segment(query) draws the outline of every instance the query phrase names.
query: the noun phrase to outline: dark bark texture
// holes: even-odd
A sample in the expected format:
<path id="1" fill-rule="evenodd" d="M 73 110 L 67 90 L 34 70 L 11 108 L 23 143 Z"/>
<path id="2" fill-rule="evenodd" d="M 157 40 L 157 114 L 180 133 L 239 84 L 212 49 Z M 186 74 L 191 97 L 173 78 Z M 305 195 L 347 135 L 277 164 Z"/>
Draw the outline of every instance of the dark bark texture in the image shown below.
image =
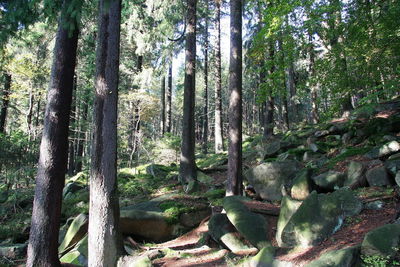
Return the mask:
<path id="1" fill-rule="evenodd" d="M 196 49 L 196 8 L 197 0 L 187 0 L 187 22 L 186 43 L 185 52 L 186 56 L 185 61 L 185 70 L 184 93 L 184 99 L 182 133 L 181 155 L 180 160 L 180 178 L 183 183 L 188 184 L 191 182 L 196 181 L 197 177 L 196 173 L 195 152 L 195 122 L 194 118 L 195 104 L 195 71 Z"/>
<path id="2" fill-rule="evenodd" d="M 4 133 L 8 109 L 9 103 L 9 97 L 11 89 L 11 81 L 12 79 L 10 74 L 6 73 L 4 75 L 4 87 L 2 97 L 2 104 L 0 114 L 0 133 Z"/>
<path id="3" fill-rule="evenodd" d="M 115 266 L 121 250 L 122 245 L 118 230 L 119 214 L 119 207 L 117 191 L 117 108 L 119 73 L 120 30 L 121 12 L 121 0 L 101 0 L 100 4 L 96 58 L 96 85 L 94 112 L 94 127 L 92 149 L 92 156 L 90 183 L 89 244 L 89 266 Z"/>
<path id="4" fill-rule="evenodd" d="M 166 106 L 165 97 L 165 84 L 166 86 L 165 80 L 165 76 L 162 77 L 161 86 L 161 104 L 162 108 L 161 109 L 161 121 L 162 135 L 164 135 L 166 129 L 165 125 L 166 121 L 166 114 L 165 110 Z"/>
<path id="5" fill-rule="evenodd" d="M 205 35 L 204 53 L 205 57 L 204 62 L 204 81 L 205 85 L 204 90 L 204 99 L 203 118 L 203 124 L 202 129 L 203 127 L 202 140 L 202 149 L 204 154 L 207 154 L 208 136 L 208 51 L 209 47 L 208 34 L 208 19 L 206 16 L 205 21 L 205 31 L 204 35 Z M 208 9 L 208 0 L 207 2 L 207 11 Z"/>
<path id="6" fill-rule="evenodd" d="M 171 60 L 168 71 L 168 84 L 166 94 L 166 123 L 165 130 L 167 133 L 171 133 L 172 123 L 172 57 Z"/>
<path id="7" fill-rule="evenodd" d="M 68 154 L 68 129 L 72 96 L 74 71 L 76 63 L 76 55 L 78 36 L 77 24 L 70 35 L 69 29 L 64 28 L 64 17 L 62 17 L 59 23 L 54 51 L 50 84 L 47 96 L 47 101 L 42 139 L 40 149 L 40 154 L 36 184 L 28 249 L 28 257 L 26 266 L 30 267 L 45 266 L 59 266 L 60 264 L 58 257 L 58 238 L 60 222 L 62 192 L 65 181 L 65 174 L 67 166 Z M 62 8 L 68 8 L 70 0 L 65 0 Z"/>
<path id="8" fill-rule="evenodd" d="M 243 190 L 242 163 L 242 0 L 231 0 L 230 5 L 231 19 L 230 26 L 231 32 L 230 41 L 231 47 L 230 51 L 229 84 L 230 95 L 229 102 L 229 137 L 228 160 L 228 180 L 226 194 L 229 195 L 241 195 Z"/>

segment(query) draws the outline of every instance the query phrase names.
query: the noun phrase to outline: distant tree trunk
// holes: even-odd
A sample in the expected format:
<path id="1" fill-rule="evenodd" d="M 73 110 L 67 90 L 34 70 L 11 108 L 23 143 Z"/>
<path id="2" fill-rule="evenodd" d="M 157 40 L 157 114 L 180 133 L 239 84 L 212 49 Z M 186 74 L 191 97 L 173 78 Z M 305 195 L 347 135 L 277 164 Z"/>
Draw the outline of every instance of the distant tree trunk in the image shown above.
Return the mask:
<path id="1" fill-rule="evenodd" d="M 290 62 L 288 67 L 286 70 L 286 84 L 289 95 L 289 101 L 288 106 L 289 104 L 288 110 L 289 108 L 291 116 L 291 121 L 296 123 L 298 119 L 298 115 L 297 104 L 295 100 L 296 94 L 296 87 L 294 78 L 295 72 L 294 74 L 294 69 L 293 62 Z"/>
<path id="2" fill-rule="evenodd" d="M 77 113 L 76 107 L 77 109 L 76 100 L 76 92 L 77 82 L 77 78 L 75 75 L 73 85 L 73 95 L 71 108 L 69 134 L 69 145 L 68 174 L 69 176 L 73 176 L 75 171 L 75 143 L 76 138 L 75 131 L 74 127 L 75 127 L 74 123 L 76 122 L 76 117 Z"/>
<path id="3" fill-rule="evenodd" d="M 203 124 L 202 143 L 202 149 L 204 154 L 207 154 L 208 136 L 208 50 L 209 46 L 208 39 L 208 19 L 206 15 L 205 22 L 205 37 L 204 52 L 205 56 L 204 63 L 204 80 L 205 84 L 204 91 L 204 99 L 203 120 Z M 209 6 L 209 5 L 207 0 L 207 11 Z"/>
<path id="4" fill-rule="evenodd" d="M 168 72 L 168 83 L 166 95 L 166 126 L 165 128 L 167 133 L 171 133 L 172 121 L 172 57 L 171 55 L 171 59 Z"/>
<path id="5" fill-rule="evenodd" d="M 267 95 L 265 110 L 264 128 L 264 132 L 263 134 L 264 138 L 268 138 L 272 136 L 274 134 L 273 129 L 274 131 L 274 116 L 275 104 L 275 100 L 272 94 L 272 91 L 270 91 L 268 97 Z M 269 45 L 269 60 L 274 63 L 275 53 L 274 42 L 273 44 L 272 40 Z M 275 72 L 275 66 L 273 63 L 269 71 L 269 77 L 272 77 L 274 72 Z"/>
<path id="6" fill-rule="evenodd" d="M 120 26 L 121 16 L 121 0 L 100 0 L 96 60 L 96 75 L 94 113 L 94 117 L 90 187 L 89 225 L 88 229 L 89 239 L 88 248 L 89 252 L 88 264 L 93 267 L 108 266 L 116 266 L 117 259 L 122 250 L 122 244 L 118 229 L 119 217 L 119 207 L 117 191 L 117 111 L 119 68 Z"/>
<path id="7" fill-rule="evenodd" d="M 34 104 L 34 94 L 32 89 L 30 89 L 29 94 L 28 107 L 28 111 L 26 115 L 26 122 L 29 138 L 31 140 L 33 133 L 32 121 Z"/>
<path id="8" fill-rule="evenodd" d="M 189 185 L 187 191 L 193 190 L 194 183 L 196 182 L 197 178 L 195 158 L 195 123 L 194 119 L 195 105 L 195 71 L 196 49 L 196 8 L 197 0 L 187 0 L 187 23 L 186 42 L 185 55 L 186 53 L 185 66 L 184 96 L 182 140 L 180 163 L 180 178 L 182 182 Z"/>
<path id="9" fill-rule="evenodd" d="M 76 157 L 75 164 L 76 162 L 75 170 L 77 173 L 82 171 L 83 161 L 83 155 L 84 151 L 85 139 L 87 129 L 86 124 L 87 126 L 88 106 L 89 106 L 88 101 L 85 97 L 81 104 L 83 105 L 82 109 L 80 121 L 79 134 Z"/>
<path id="10" fill-rule="evenodd" d="M 311 121 L 314 125 L 315 124 L 319 122 L 318 108 L 317 101 L 317 88 L 315 84 L 313 84 L 313 81 L 309 81 L 309 83 L 311 94 L 311 111 L 310 115 Z M 315 76 L 315 53 L 314 49 L 313 40 L 311 33 L 310 32 L 308 33 L 309 37 L 309 62 L 310 60 L 309 67 L 309 76 L 312 78 L 316 77 Z"/>
<path id="11" fill-rule="evenodd" d="M 241 195 L 243 190 L 242 163 L 242 0 L 230 0 L 230 6 L 231 18 L 230 27 L 231 31 L 230 42 L 230 55 L 229 78 L 229 88 L 230 92 L 229 105 L 229 137 L 228 160 L 228 178 L 226 194 L 229 195 Z"/>
<path id="12" fill-rule="evenodd" d="M 161 107 L 162 105 L 161 112 L 161 121 L 162 135 L 163 137 L 166 129 L 166 124 L 165 126 L 166 120 L 166 109 L 165 92 L 165 84 L 166 86 L 165 80 L 165 76 L 162 77 L 161 86 Z"/>
<path id="13" fill-rule="evenodd" d="M 221 17 L 221 0 L 215 0 L 216 6 L 216 10 L 215 27 L 217 31 L 217 38 L 215 50 L 216 57 L 215 61 L 216 67 L 215 95 L 215 123 L 214 127 L 215 149 L 215 153 L 220 153 L 224 151 L 223 140 L 223 133 L 222 110 L 222 78 L 221 55 L 221 27 L 220 23 Z"/>
<path id="14" fill-rule="evenodd" d="M 69 120 L 72 96 L 74 72 L 76 61 L 76 55 L 78 36 L 78 25 L 74 25 L 74 30 L 70 31 L 63 26 L 67 23 L 74 23 L 75 19 L 68 18 L 65 11 L 70 6 L 71 0 L 64 0 L 63 7 L 64 11 L 59 22 L 54 51 L 53 61 L 44 122 L 44 126 L 40 150 L 40 154 L 33 207 L 28 252 L 27 267 L 46 266 L 60 266 L 58 255 L 58 238 L 60 223 L 62 192 L 65 180 L 65 174 L 67 166 L 68 154 L 68 132 Z"/>
<path id="15" fill-rule="evenodd" d="M 2 105 L 0 115 L 0 133 L 4 133 L 5 131 L 5 126 L 6 122 L 7 114 L 9 103 L 9 97 L 11 89 L 11 81 L 12 79 L 10 74 L 6 73 L 4 75 L 5 82 L 4 85 L 2 100 Z"/>

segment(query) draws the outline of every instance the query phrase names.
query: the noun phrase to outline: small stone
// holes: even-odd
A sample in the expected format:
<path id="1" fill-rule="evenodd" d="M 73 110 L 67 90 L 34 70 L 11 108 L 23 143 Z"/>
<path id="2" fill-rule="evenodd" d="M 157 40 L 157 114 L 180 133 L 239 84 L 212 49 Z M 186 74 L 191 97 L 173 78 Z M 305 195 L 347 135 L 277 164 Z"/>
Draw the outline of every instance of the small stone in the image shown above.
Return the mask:
<path id="1" fill-rule="evenodd" d="M 328 190 L 334 190 L 336 186 L 337 187 L 342 187 L 344 181 L 345 175 L 342 173 L 334 171 L 328 171 L 312 178 L 312 179 L 317 186 L 323 189 Z"/>
<path id="2" fill-rule="evenodd" d="M 350 132 L 348 132 L 344 134 L 343 135 L 341 138 L 343 144 L 349 144 L 351 139 L 353 136 L 354 135 Z"/>
<path id="3" fill-rule="evenodd" d="M 396 141 L 392 141 L 382 146 L 373 148 L 371 151 L 366 154 L 367 157 L 373 159 L 379 158 L 381 157 L 388 156 L 397 152 L 400 151 L 400 144 Z"/>
<path id="4" fill-rule="evenodd" d="M 314 143 L 313 143 L 309 145 L 309 147 L 314 153 L 318 151 L 319 150 L 318 146 Z"/>
<path id="5" fill-rule="evenodd" d="M 330 134 L 331 133 L 327 130 L 323 130 L 321 131 L 316 131 L 314 134 L 314 136 L 318 138 L 326 136 Z"/>
<path id="6" fill-rule="evenodd" d="M 365 209 L 374 210 L 381 210 L 384 206 L 384 202 L 379 200 L 378 200 L 376 201 L 375 201 L 365 204 Z"/>
<path id="7" fill-rule="evenodd" d="M 353 161 L 351 161 L 348 167 L 347 174 L 347 176 L 344 182 L 344 186 L 348 186 L 353 189 L 366 186 L 365 168 L 363 164 L 359 162 Z"/>

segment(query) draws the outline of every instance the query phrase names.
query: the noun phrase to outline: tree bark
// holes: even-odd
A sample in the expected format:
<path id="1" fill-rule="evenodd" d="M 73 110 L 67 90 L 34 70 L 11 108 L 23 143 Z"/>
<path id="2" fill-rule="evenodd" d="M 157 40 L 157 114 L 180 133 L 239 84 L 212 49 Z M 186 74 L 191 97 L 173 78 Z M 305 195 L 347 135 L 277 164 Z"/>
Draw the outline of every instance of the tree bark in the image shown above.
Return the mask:
<path id="1" fill-rule="evenodd" d="M 185 55 L 186 53 L 185 65 L 184 96 L 182 139 L 180 163 L 180 178 L 183 183 L 188 185 L 187 191 L 191 191 L 197 179 L 195 157 L 195 122 L 194 118 L 195 106 L 195 72 L 196 50 L 196 8 L 197 0 L 187 0 L 187 24 Z"/>
<path id="2" fill-rule="evenodd" d="M 89 266 L 116 266 L 118 256 L 122 250 L 122 244 L 118 229 L 119 217 L 119 207 L 117 190 L 117 111 L 119 68 L 121 5 L 121 0 L 101 0 L 99 10 L 98 35 L 96 57 L 96 74 L 94 114 L 94 125 L 92 147 L 92 155 L 90 185 L 89 228 L 88 226 L 89 240 L 88 249 L 90 253 L 88 258 Z"/>
<path id="3" fill-rule="evenodd" d="M 161 114 L 161 121 L 162 135 L 163 137 L 166 129 L 166 124 L 165 126 L 166 120 L 166 109 L 165 92 L 165 76 L 162 77 L 161 86 L 161 107 L 162 105 Z"/>
<path id="4" fill-rule="evenodd" d="M 311 118 L 311 122 L 316 125 L 319 121 L 318 109 L 317 100 L 317 89 L 315 83 L 314 85 L 312 81 L 309 81 L 309 83 L 311 94 L 311 114 L 310 112 Z M 315 76 L 315 54 L 312 36 L 310 32 L 308 32 L 309 38 L 309 74 L 312 80 Z"/>
<path id="5" fill-rule="evenodd" d="M 87 97 L 85 96 L 84 100 L 82 102 L 83 107 L 82 108 L 81 119 L 80 117 L 79 137 L 78 141 L 76 157 L 75 164 L 76 164 L 75 169 L 76 173 L 80 172 L 82 171 L 83 161 L 84 147 L 86 138 L 87 124 L 88 106 L 89 106 Z"/>
<path id="6" fill-rule="evenodd" d="M 231 31 L 230 42 L 230 48 L 229 85 L 230 94 L 229 103 L 229 137 L 228 160 L 228 178 L 226 194 L 229 195 L 241 195 L 243 190 L 242 163 L 242 0 L 230 0 L 230 7 L 231 16 L 230 27 Z"/>
<path id="7" fill-rule="evenodd" d="M 74 71 L 76 63 L 76 55 L 78 36 L 78 25 L 75 24 L 74 30 L 65 29 L 64 25 L 68 19 L 75 23 L 75 19 L 66 18 L 65 12 L 62 12 L 58 27 L 53 59 L 52 70 L 49 89 L 47 97 L 47 101 L 42 139 L 40 149 L 40 156 L 38 166 L 38 173 L 36 179 L 36 184 L 28 249 L 28 257 L 26 266 L 30 267 L 43 266 L 59 266 L 60 264 L 58 257 L 58 238 L 60 222 L 62 194 L 65 178 L 68 156 L 68 133 L 69 119 L 72 96 Z M 66 10 L 71 2 L 71 0 L 65 0 L 63 4 L 63 9 Z"/>
<path id="8" fill-rule="evenodd" d="M 167 133 L 171 133 L 172 123 L 172 57 L 171 55 L 171 59 L 168 72 L 168 83 L 166 95 L 166 126 L 165 128 Z"/>
<path id="9" fill-rule="evenodd" d="M 202 149 L 204 154 L 207 154 L 208 136 L 208 51 L 209 47 L 208 34 L 208 18 L 206 15 L 205 22 L 205 36 L 204 53 L 205 57 L 204 62 L 204 80 L 205 84 L 204 91 L 204 100 L 203 119 L 203 123 L 202 144 Z M 207 2 L 207 10 L 209 9 L 208 0 Z"/>
<path id="10" fill-rule="evenodd" d="M 11 89 L 11 81 L 12 79 L 10 74 L 6 73 L 4 75 L 5 82 L 4 85 L 2 100 L 2 105 L 0 115 L 0 133 L 4 133 L 8 109 L 9 103 L 9 97 Z"/>
<path id="11" fill-rule="evenodd" d="M 274 131 L 274 118 L 275 100 L 272 94 L 272 91 L 270 91 L 268 97 L 267 95 L 265 110 L 264 128 L 264 132 L 263 134 L 264 138 L 268 138 L 272 136 L 274 134 L 273 129 Z M 275 52 L 274 43 L 271 41 L 269 45 L 269 60 L 273 62 L 275 57 Z M 272 77 L 274 72 L 275 72 L 275 66 L 273 63 L 269 71 L 269 76 Z"/>
<path id="12" fill-rule="evenodd" d="M 215 50 L 216 57 L 215 61 L 216 67 L 215 95 L 215 122 L 214 129 L 215 153 L 221 153 L 224 151 L 223 138 L 223 132 L 222 109 L 222 78 L 221 55 L 221 27 L 220 23 L 221 17 L 221 0 L 215 0 L 216 6 L 216 10 L 215 27 L 217 31 L 217 38 Z"/>
<path id="13" fill-rule="evenodd" d="M 76 97 L 77 78 L 75 75 L 73 85 L 73 96 L 71 108 L 69 134 L 69 147 L 68 168 L 68 174 L 69 176 L 73 176 L 75 171 L 75 148 L 76 138 L 75 131 L 73 128 L 75 125 L 77 112 Z M 75 110 L 75 115 L 74 113 Z"/>

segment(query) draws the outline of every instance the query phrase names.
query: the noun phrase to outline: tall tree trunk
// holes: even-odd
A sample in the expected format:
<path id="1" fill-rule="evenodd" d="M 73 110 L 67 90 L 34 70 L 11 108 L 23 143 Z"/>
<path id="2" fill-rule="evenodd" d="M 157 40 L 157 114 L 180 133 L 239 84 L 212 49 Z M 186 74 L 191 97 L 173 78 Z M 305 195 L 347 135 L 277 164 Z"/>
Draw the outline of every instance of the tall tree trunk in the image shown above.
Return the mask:
<path id="1" fill-rule="evenodd" d="M 115 266 L 122 248 L 122 244 L 118 229 L 119 217 L 119 207 L 117 191 L 117 111 L 119 68 L 121 0 L 101 0 L 99 10 L 98 39 L 96 55 L 96 83 L 94 111 L 94 128 L 92 148 L 92 157 L 90 181 L 90 202 L 89 225 L 88 229 L 89 237 L 88 249 L 90 253 L 88 260 L 89 266 Z"/>
<path id="2" fill-rule="evenodd" d="M 11 89 L 11 81 L 12 79 L 10 74 L 6 73 L 4 75 L 5 82 L 4 85 L 2 100 L 2 105 L 0 115 L 0 133 L 4 133 L 5 129 L 7 114 L 9 103 L 9 97 Z"/>
<path id="3" fill-rule="evenodd" d="M 80 121 L 79 134 L 76 157 L 75 164 L 76 162 L 75 170 L 77 173 L 82 171 L 83 161 L 84 148 L 86 136 L 87 126 L 88 106 L 89 106 L 87 97 L 85 96 L 83 101 L 82 102 L 83 107 L 82 108 L 81 116 Z"/>
<path id="4" fill-rule="evenodd" d="M 71 108 L 69 134 L 69 145 L 68 174 L 69 176 L 73 176 L 75 171 L 75 149 L 76 137 L 74 128 L 75 126 L 77 112 L 76 97 L 77 78 L 75 75 L 73 85 L 73 95 Z"/>
<path id="5" fill-rule="evenodd" d="M 223 143 L 223 132 L 222 109 L 222 78 L 221 55 L 221 27 L 220 23 L 221 17 L 221 0 L 215 0 L 216 6 L 216 10 L 215 27 L 217 31 L 217 38 L 215 50 L 216 57 L 215 61 L 216 67 L 215 95 L 215 116 L 214 134 L 215 144 L 215 153 L 219 153 L 223 152 L 224 148 Z"/>
<path id="6" fill-rule="evenodd" d="M 203 119 L 203 123 L 202 144 L 202 149 L 204 154 L 207 154 L 208 136 L 208 51 L 209 47 L 208 34 L 208 18 L 206 15 L 205 22 L 205 37 L 204 52 L 205 56 L 204 63 L 204 80 L 205 84 L 204 91 L 204 100 Z M 207 11 L 209 6 L 208 1 L 207 2 Z"/>
<path id="7" fill-rule="evenodd" d="M 319 122 L 318 108 L 317 101 L 317 88 L 313 81 L 309 81 L 309 85 L 311 93 L 311 109 L 310 118 L 312 123 L 315 124 Z M 309 76 L 310 76 L 312 80 L 315 76 L 315 54 L 313 40 L 312 36 L 309 29 L 308 35 L 309 39 Z"/>
<path id="8" fill-rule="evenodd" d="M 274 126 L 274 116 L 275 104 L 275 100 L 272 94 L 272 89 L 266 99 L 264 126 L 264 132 L 263 134 L 264 138 L 268 138 L 272 136 L 274 133 L 273 134 Z M 272 40 L 269 45 L 269 60 L 274 63 L 275 57 L 275 52 L 274 43 Z M 269 71 L 269 77 L 272 77 L 275 71 L 275 63 L 271 65 L 271 67 Z"/>
<path id="9" fill-rule="evenodd" d="M 182 140 L 180 163 L 180 178 L 182 182 L 188 185 L 187 192 L 192 191 L 197 179 L 195 156 L 195 122 L 194 118 L 195 106 L 195 71 L 196 49 L 196 8 L 197 0 L 187 0 L 187 25 L 186 40 L 185 55 L 186 53 L 185 66 L 184 96 Z"/>
<path id="10" fill-rule="evenodd" d="M 230 27 L 231 31 L 230 42 L 230 55 L 229 78 L 229 88 L 230 92 L 229 105 L 229 137 L 228 160 L 228 178 L 226 194 L 229 195 L 241 195 L 243 190 L 242 163 L 242 0 L 230 0 L 230 7 L 231 16 Z"/>
<path id="11" fill-rule="evenodd" d="M 171 133 L 172 121 L 172 57 L 171 55 L 171 59 L 168 72 L 168 83 L 166 95 L 166 126 L 165 128 L 167 133 Z"/>
<path id="12" fill-rule="evenodd" d="M 294 70 L 293 62 L 291 60 L 286 70 L 286 84 L 287 90 L 289 94 L 289 101 L 288 105 L 289 105 L 288 109 L 290 110 L 289 114 L 291 115 L 291 121 L 293 122 L 297 122 L 298 118 L 298 112 L 296 100 L 295 101 L 296 95 L 296 88 L 294 76 L 295 75 Z"/>
<path id="13" fill-rule="evenodd" d="M 31 140 L 33 133 L 32 121 L 34 104 L 34 96 L 33 89 L 30 89 L 29 94 L 28 107 L 28 111 L 26 115 L 26 122 L 29 138 Z"/>
<path id="14" fill-rule="evenodd" d="M 27 267 L 46 266 L 59 266 L 60 264 L 58 257 L 58 237 L 59 231 L 61 210 L 62 192 L 65 181 L 65 174 L 67 166 L 68 154 L 68 131 L 73 85 L 73 80 L 76 61 L 76 55 L 78 36 L 78 26 L 76 23 L 73 30 L 66 29 L 64 25 L 76 22 L 75 18 L 68 18 L 65 11 L 70 7 L 71 0 L 64 0 L 63 6 L 63 10 L 59 23 L 55 45 L 49 91 L 48 91 L 43 133 L 40 149 L 40 154 L 33 207 L 28 252 Z"/>
<path id="15" fill-rule="evenodd" d="M 164 137 L 164 135 L 166 128 L 166 124 L 165 126 L 166 120 L 166 109 L 165 92 L 165 84 L 166 86 L 165 80 L 165 76 L 162 77 L 161 86 L 161 107 L 162 105 L 161 114 L 161 122 L 162 134 Z"/>

